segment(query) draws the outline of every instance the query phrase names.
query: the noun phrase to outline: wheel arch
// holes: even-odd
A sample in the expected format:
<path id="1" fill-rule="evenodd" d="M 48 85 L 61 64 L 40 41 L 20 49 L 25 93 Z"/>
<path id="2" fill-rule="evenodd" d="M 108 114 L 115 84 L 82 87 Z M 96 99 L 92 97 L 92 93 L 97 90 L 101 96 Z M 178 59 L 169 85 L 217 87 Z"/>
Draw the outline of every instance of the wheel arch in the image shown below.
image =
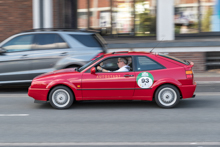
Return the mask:
<path id="1" fill-rule="evenodd" d="M 55 87 L 60 86 L 64 86 L 69 89 L 72 93 L 74 97 L 73 96 L 75 102 L 75 94 L 73 90 L 72 91 L 72 87 L 71 89 L 68 85 L 62 84 L 56 84 L 58 85 L 53 85 L 50 89 L 47 95 L 47 101 L 49 101 L 49 97 L 50 93 Z"/>
<path id="2" fill-rule="evenodd" d="M 153 100 L 155 100 L 155 95 L 157 91 L 161 86 L 166 85 L 171 85 L 175 87 L 176 87 L 180 94 L 180 99 L 182 99 L 182 95 L 181 91 L 178 86 L 172 83 L 164 83 L 160 85 L 154 90 L 153 96 Z"/>

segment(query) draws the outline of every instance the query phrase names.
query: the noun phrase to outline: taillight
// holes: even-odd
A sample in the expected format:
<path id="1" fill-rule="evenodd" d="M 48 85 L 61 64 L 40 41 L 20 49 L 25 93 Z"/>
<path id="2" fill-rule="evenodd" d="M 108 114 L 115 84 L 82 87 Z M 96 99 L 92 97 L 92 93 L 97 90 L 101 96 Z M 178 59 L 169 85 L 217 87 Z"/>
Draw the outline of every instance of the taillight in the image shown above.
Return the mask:
<path id="1" fill-rule="evenodd" d="M 186 72 L 186 76 L 188 79 L 192 79 L 193 77 L 193 71 L 191 70 L 187 70 Z"/>
<path id="2" fill-rule="evenodd" d="M 98 54 L 92 59 L 90 60 L 94 60 L 98 57 L 104 54 L 103 52 L 102 52 Z"/>

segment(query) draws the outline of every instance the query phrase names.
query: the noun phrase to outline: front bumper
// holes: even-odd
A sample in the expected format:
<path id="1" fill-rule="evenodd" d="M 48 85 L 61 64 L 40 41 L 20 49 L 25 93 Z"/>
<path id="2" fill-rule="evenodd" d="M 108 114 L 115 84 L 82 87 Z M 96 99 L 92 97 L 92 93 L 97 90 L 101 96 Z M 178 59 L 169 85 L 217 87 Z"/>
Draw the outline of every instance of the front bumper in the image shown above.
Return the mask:
<path id="1" fill-rule="evenodd" d="M 47 96 L 49 92 L 49 89 L 34 88 L 29 87 L 28 94 L 29 96 L 34 98 L 35 100 L 42 101 L 47 101 Z"/>

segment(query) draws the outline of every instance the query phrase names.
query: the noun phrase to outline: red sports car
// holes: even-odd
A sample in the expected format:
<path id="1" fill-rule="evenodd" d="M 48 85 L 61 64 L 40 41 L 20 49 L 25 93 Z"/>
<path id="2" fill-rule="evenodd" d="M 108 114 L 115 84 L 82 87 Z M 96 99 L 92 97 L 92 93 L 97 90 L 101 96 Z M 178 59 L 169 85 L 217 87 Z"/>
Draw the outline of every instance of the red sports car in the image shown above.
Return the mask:
<path id="1" fill-rule="evenodd" d="M 169 108 L 176 106 L 180 99 L 183 99 L 195 97 L 194 92 L 196 88 L 196 84 L 192 69 L 194 62 L 184 61 L 174 57 L 162 54 L 145 52 L 113 52 L 97 57 L 95 60 L 91 61 L 82 67 L 78 69 L 69 68 L 48 73 L 39 76 L 33 79 L 31 86 L 29 88 L 28 95 L 34 98 L 36 102 L 40 103 L 49 101 L 53 108 L 62 109 L 68 108 L 72 105 L 74 101 L 99 100 L 142 100 L 151 101 L 155 100 L 160 107 Z M 119 57 L 125 63 L 127 63 L 126 68 L 127 71 L 123 71 L 119 70 Z"/>

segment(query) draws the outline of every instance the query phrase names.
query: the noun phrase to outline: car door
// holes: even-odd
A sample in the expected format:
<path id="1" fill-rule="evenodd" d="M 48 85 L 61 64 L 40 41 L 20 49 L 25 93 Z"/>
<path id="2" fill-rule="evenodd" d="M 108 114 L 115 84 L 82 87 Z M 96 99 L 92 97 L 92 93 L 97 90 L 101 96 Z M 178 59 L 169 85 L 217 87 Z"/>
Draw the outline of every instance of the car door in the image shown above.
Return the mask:
<path id="1" fill-rule="evenodd" d="M 32 79 L 37 76 L 41 74 L 55 70 L 54 67 L 57 62 L 61 59 L 67 57 L 71 49 L 69 48 L 67 44 L 58 34 L 52 33 L 44 33 L 40 34 L 36 34 L 34 40 L 34 45 L 30 57 L 32 61 L 31 62 L 31 72 L 30 76 Z"/>
<path id="2" fill-rule="evenodd" d="M 133 97 L 135 81 L 134 71 L 124 72 L 96 72 L 95 74 L 91 74 L 90 69 L 83 73 L 82 78 L 82 90 L 83 100 L 115 100 L 122 99 L 120 100 L 128 99 L 132 99 Z M 110 69 L 112 64 L 108 63 Z M 106 59 L 102 60 L 99 64 L 105 60 Z"/>
<path id="3" fill-rule="evenodd" d="M 33 43 L 33 39 L 34 35 L 28 34 L 30 35 L 21 35 L 13 38 L 1 46 L 2 48 L 6 50 L 6 52 L 0 54 L 0 84 L 3 83 L 14 83 L 27 82 L 31 82 L 30 75 L 29 77 L 30 69 L 30 60 L 29 56 L 31 48 Z"/>
<path id="4" fill-rule="evenodd" d="M 161 74 L 163 74 L 163 70 L 166 68 L 164 66 L 152 59 L 146 56 L 134 56 L 134 61 L 135 77 L 136 81 L 135 86 L 134 96 L 136 99 L 145 100 L 151 100 L 152 97 L 151 96 L 154 92 L 151 88 L 152 85 L 159 79 Z"/>

